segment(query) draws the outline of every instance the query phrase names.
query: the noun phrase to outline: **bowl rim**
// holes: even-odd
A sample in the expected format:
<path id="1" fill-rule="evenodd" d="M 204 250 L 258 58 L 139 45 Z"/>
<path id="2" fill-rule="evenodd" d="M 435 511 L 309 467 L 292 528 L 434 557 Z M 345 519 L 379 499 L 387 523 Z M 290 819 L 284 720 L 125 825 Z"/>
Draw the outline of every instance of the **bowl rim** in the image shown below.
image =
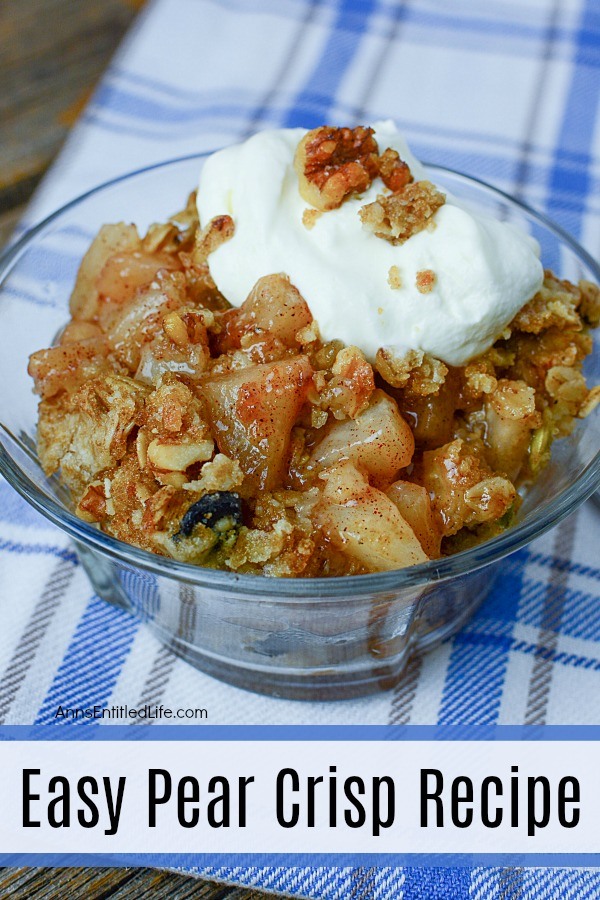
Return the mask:
<path id="1" fill-rule="evenodd" d="M 553 527 L 573 512 L 600 487 L 600 450 L 575 482 L 552 498 L 544 509 L 487 541 L 453 555 L 402 569 L 362 575 L 308 578 L 277 578 L 261 575 L 248 575 L 203 567 L 156 555 L 111 537 L 92 525 L 81 520 L 37 487 L 6 449 L 5 440 L 24 448 L 5 427 L 0 427 L 0 471 L 15 490 L 38 511 L 72 538 L 120 563 L 198 586 L 284 602 L 305 599 L 318 601 L 322 598 L 340 597 L 357 598 L 376 592 L 423 588 L 430 584 L 469 574 L 521 548 Z M 90 198 L 121 183 L 158 170 L 204 159 L 215 151 L 204 151 L 167 160 L 137 169 L 104 182 L 74 198 L 29 229 L 0 256 L 0 296 L 4 282 L 21 253 L 54 221 Z M 451 175 L 482 188 L 541 223 L 573 251 L 600 284 L 600 266 L 587 251 L 559 225 L 527 204 L 481 179 L 442 165 L 424 162 L 427 171 Z"/>

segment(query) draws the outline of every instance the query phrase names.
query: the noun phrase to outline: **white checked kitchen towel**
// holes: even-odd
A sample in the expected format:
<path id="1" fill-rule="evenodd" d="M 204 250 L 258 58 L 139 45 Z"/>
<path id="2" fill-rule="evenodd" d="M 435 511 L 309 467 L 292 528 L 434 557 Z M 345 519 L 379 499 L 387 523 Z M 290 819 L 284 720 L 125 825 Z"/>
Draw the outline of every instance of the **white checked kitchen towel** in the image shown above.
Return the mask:
<path id="1" fill-rule="evenodd" d="M 479 176 L 551 215 L 596 257 L 600 254 L 600 9 L 596 0 L 405 0 L 153 0 L 141 14 L 32 204 L 24 228 L 91 186 L 144 165 L 229 144 L 265 127 L 367 122 L 393 116 L 419 157 Z M 2 483 L 0 487 L 0 586 L 3 626 L 0 636 L 0 724 L 52 722 L 57 707 L 148 703 L 207 708 L 211 724 L 574 723 L 600 723 L 600 511 L 590 503 L 550 534 L 510 558 L 489 599 L 466 629 L 433 653 L 412 662 L 397 690 L 367 699 L 327 704 L 276 700 L 249 694 L 211 679 L 175 658 L 132 618 L 96 599 L 68 541 Z M 225 868 L 202 870 L 210 876 L 313 897 L 539 897 L 600 895 L 600 875 L 592 872 L 478 869 L 428 871 L 388 869 L 308 870 Z"/>

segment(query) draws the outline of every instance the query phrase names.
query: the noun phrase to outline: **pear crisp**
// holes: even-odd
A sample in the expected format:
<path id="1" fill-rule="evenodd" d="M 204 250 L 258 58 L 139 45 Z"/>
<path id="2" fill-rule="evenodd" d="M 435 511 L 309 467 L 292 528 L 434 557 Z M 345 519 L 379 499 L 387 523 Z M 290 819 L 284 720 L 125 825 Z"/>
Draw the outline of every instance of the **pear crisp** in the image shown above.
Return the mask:
<path id="1" fill-rule="evenodd" d="M 240 307 L 232 307 L 218 291 L 207 268 L 210 254 L 236 231 L 232 218 L 223 215 L 200 227 L 193 194 L 182 212 L 140 236 L 133 225 L 104 225 L 85 255 L 70 300 L 71 318 L 55 346 L 33 353 L 28 367 L 39 396 L 38 453 L 47 476 L 56 475 L 69 490 L 77 515 L 117 539 L 177 561 L 242 573 L 284 577 L 342 576 L 395 569 L 426 562 L 492 536 L 506 528 L 519 504 L 519 488 L 534 479 L 548 460 L 552 441 L 567 433 L 600 402 L 600 389 L 587 387 L 580 368 L 592 345 L 590 330 L 600 322 L 600 289 L 586 281 L 573 285 L 546 271 L 543 285 L 486 352 L 462 366 L 451 366 L 420 350 L 403 352 L 381 347 L 372 364 L 359 348 L 321 338 L 308 301 L 284 273 L 264 273 Z M 430 223 L 444 199 L 428 182 L 415 182 L 397 153 L 388 149 L 380 156 L 369 129 L 323 129 L 310 133 L 298 149 L 297 163 L 304 192 L 317 210 L 329 210 L 378 176 L 390 192 L 360 211 L 363 221 L 387 241 L 401 241 Z M 419 273 L 425 292 L 436 274 L 428 270 Z"/>

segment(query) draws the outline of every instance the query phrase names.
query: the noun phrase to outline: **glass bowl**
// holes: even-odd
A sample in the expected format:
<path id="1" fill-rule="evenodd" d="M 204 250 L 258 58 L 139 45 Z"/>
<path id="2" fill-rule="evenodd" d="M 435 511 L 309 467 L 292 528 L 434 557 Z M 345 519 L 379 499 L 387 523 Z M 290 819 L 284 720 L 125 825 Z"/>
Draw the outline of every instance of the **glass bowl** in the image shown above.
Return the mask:
<path id="1" fill-rule="evenodd" d="M 490 591 L 501 559 L 546 531 L 575 510 L 600 485 L 600 415 L 579 423 L 571 436 L 555 444 L 550 464 L 526 495 L 515 525 L 498 537 L 459 554 L 403 570 L 354 577 L 321 579 L 272 579 L 204 569 L 156 556 L 115 540 L 75 517 L 56 478 L 46 479 L 37 461 L 34 442 L 37 404 L 26 369 L 29 353 L 50 345 L 68 318 L 68 298 L 81 257 L 102 223 L 132 220 L 142 229 L 176 211 L 196 184 L 204 155 L 171 161 L 112 181 L 75 200 L 27 233 L 0 262 L 0 377 L 4 386 L 1 403 L 0 470 L 17 491 L 74 540 L 83 565 L 100 597 L 126 609 L 145 622 L 165 644 L 198 668 L 243 688 L 291 698 L 333 699 L 361 695 L 393 687 L 414 650 L 432 646 L 459 629 Z M 600 282 L 600 267 L 568 235 L 547 219 L 484 183 L 441 167 L 429 166 L 429 176 L 470 206 L 518 225 L 540 241 L 544 263 L 562 277 Z M 600 381 L 600 353 L 597 336 L 593 355 L 585 365 L 590 381 Z"/>

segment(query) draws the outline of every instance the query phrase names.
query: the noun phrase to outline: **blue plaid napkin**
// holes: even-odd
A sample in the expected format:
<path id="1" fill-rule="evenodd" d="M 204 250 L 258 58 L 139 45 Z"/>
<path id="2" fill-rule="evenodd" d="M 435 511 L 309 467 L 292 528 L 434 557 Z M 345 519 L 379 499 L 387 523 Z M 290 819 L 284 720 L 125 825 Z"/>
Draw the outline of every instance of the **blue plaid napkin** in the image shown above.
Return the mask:
<path id="1" fill-rule="evenodd" d="M 600 248 L 600 9 L 596 0 L 453 0 L 249 0 L 157 0 L 145 7 L 32 204 L 23 228 L 98 182 L 151 163 L 228 144 L 264 127 L 355 123 L 394 117 L 419 157 L 481 177 L 554 217 L 595 256 Z M 554 723 L 600 723 L 600 570 L 598 562 L 600 512 L 591 502 L 551 533 L 509 558 L 489 600 L 462 633 L 430 654 L 412 661 L 396 690 L 372 698 L 328 704 L 276 700 L 242 692 L 199 673 L 166 651 L 137 621 L 96 598 L 67 539 L 1 483 L 0 488 L 0 595 L 5 598 L 0 646 L 0 723 L 51 722 L 58 706 L 163 703 L 172 707 L 206 707 L 211 724 Z M 513 869 L 300 869 L 223 867 L 198 870 L 198 874 L 301 896 L 320 898 L 539 897 L 600 895 L 600 875 L 592 871 Z"/>

